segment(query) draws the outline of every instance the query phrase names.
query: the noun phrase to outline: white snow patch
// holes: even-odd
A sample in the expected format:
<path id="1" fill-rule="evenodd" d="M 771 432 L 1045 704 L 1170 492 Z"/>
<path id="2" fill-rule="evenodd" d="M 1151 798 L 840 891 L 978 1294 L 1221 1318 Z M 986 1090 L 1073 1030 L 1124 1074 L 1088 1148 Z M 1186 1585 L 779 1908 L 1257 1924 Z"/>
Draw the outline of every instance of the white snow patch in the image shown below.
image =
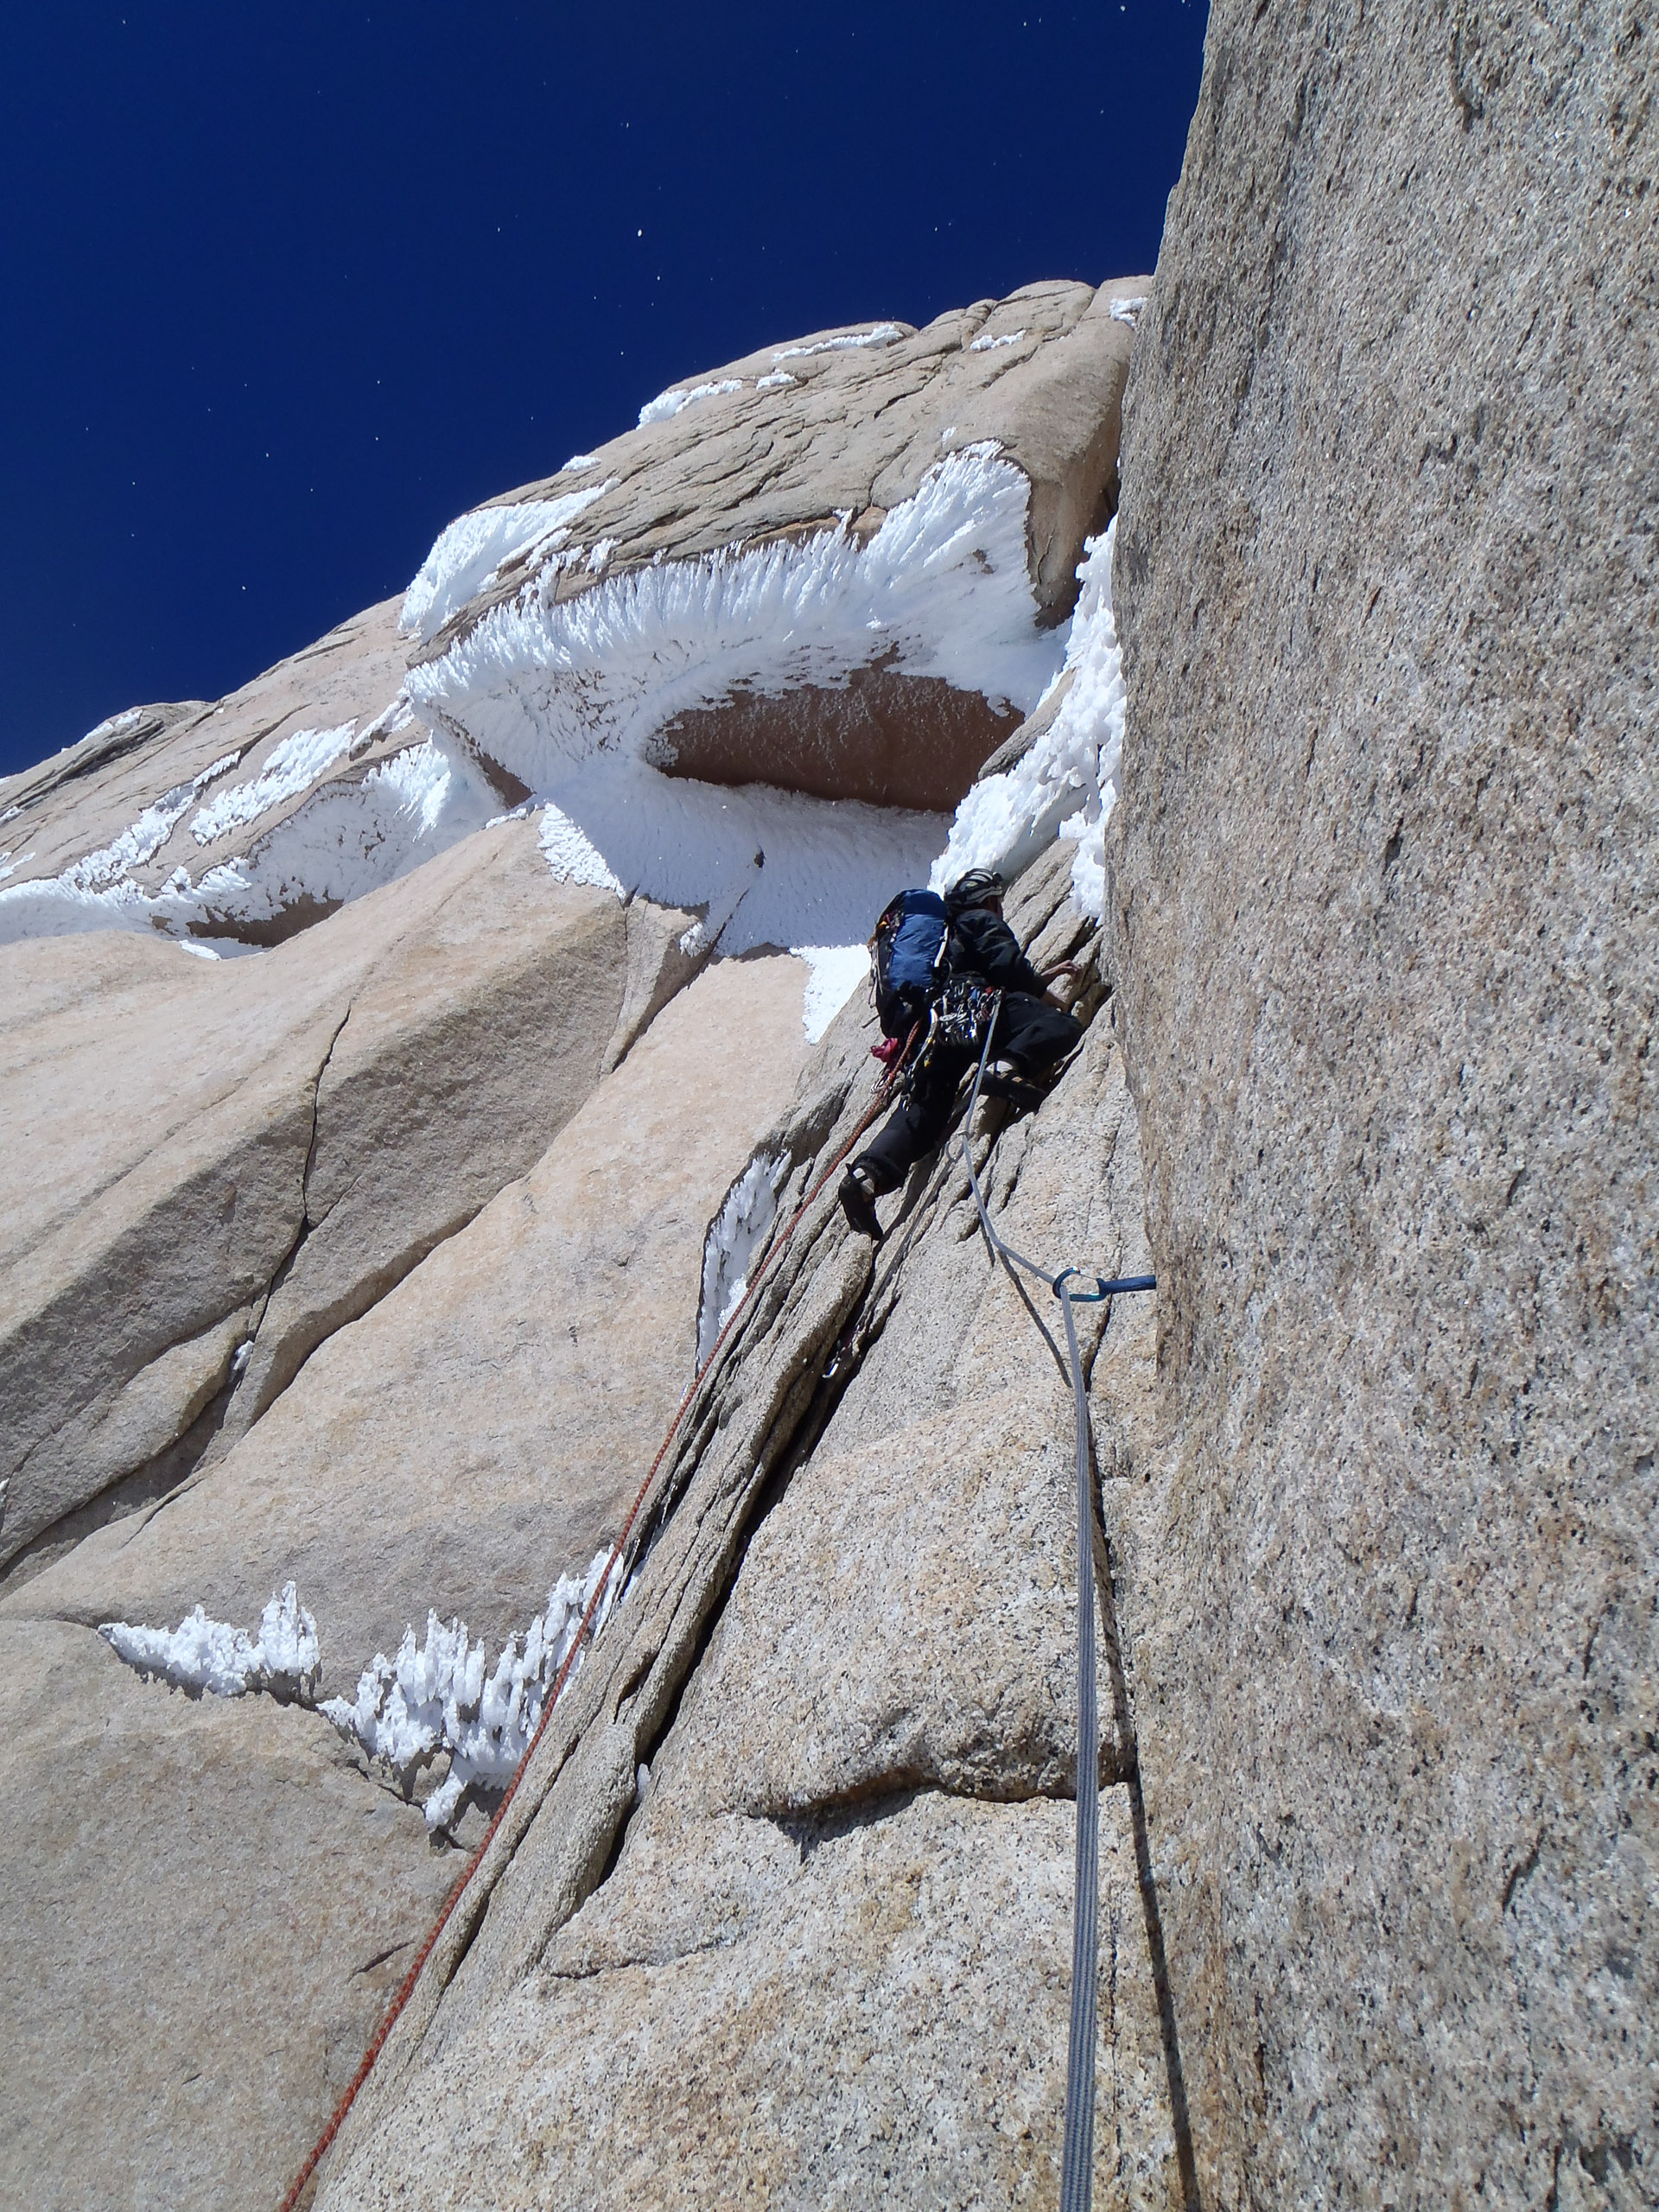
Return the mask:
<path id="1" fill-rule="evenodd" d="M 742 378 L 728 378 L 703 383 L 687 389 L 674 389 L 662 393 L 642 407 L 637 417 L 640 427 L 671 419 L 689 405 L 709 397 L 725 395 L 741 391 L 744 387 Z"/>
<path id="2" fill-rule="evenodd" d="M 224 928 L 266 922 L 305 897 L 327 906 L 344 904 L 411 869 L 491 818 L 499 804 L 494 792 L 461 753 L 428 738 L 376 765 L 359 781 L 330 783 L 273 830 L 254 853 L 212 868 L 194 886 L 181 869 L 154 901 L 156 910 L 184 925 L 197 919 Z"/>
<path id="3" fill-rule="evenodd" d="M 1129 299 L 1112 301 L 1108 307 L 1111 318 L 1135 328 L 1140 314 L 1147 304 L 1147 296 L 1139 296 Z"/>
<path id="4" fill-rule="evenodd" d="M 807 1042 L 819 1042 L 837 1014 L 870 976 L 869 951 L 866 942 L 843 945 L 805 945 L 791 947 L 792 951 L 809 964 L 810 972 L 804 995 L 803 1024 Z"/>
<path id="5" fill-rule="evenodd" d="M 485 1643 L 472 1643 L 465 1623 L 429 1613 L 424 1642 L 417 1648 L 412 1626 L 407 1628 L 393 1661 L 378 1653 L 359 1678 L 354 1700 L 328 1699 L 318 1707 L 342 1733 L 354 1737 L 371 1758 L 385 1762 L 407 1792 L 417 1773 L 446 1751 L 451 1759 L 448 1777 L 423 1807 L 429 1830 L 451 1829 L 472 1785 L 503 1786 L 516 1771 L 539 1722 L 544 1700 L 579 1632 L 582 1618 L 606 1575 L 609 1550 L 601 1550 L 584 1574 L 561 1577 L 521 1640 L 513 1636 L 486 1674 Z M 622 1581 L 620 1569 L 610 1577 L 594 1618 L 594 1635 L 605 1624 Z"/>
<path id="6" fill-rule="evenodd" d="M 1011 770 L 975 785 L 957 809 L 948 843 L 929 880 L 940 891 L 970 868 L 995 868 L 1011 877 L 1058 835 L 1077 842 L 1072 872 L 1073 896 L 1080 910 L 1099 921 L 1103 912 L 1103 832 L 1118 794 L 1126 698 L 1111 600 L 1111 569 L 1116 520 L 1101 538 L 1086 541 L 1085 557 L 1077 572 L 1084 587 L 1071 622 L 1064 671 L 1072 671 L 1072 684 L 1051 727 Z"/>
<path id="7" fill-rule="evenodd" d="M 202 942 L 191 938 L 183 938 L 177 941 L 179 950 L 188 954 L 213 962 L 218 962 L 223 957 L 219 950 Z"/>
<path id="8" fill-rule="evenodd" d="M 309 1702 L 321 1662 L 315 1618 L 298 1603 L 295 1582 L 291 1581 L 264 1607 L 257 1639 L 226 1624 L 209 1618 L 200 1604 L 173 1631 L 117 1622 L 101 1624 L 99 1630 L 123 1660 L 145 1675 L 158 1677 L 197 1694 L 236 1696 L 263 1689 Z"/>
<path id="9" fill-rule="evenodd" d="M 980 335 L 971 341 L 969 350 L 978 353 L 995 350 L 1013 345 L 1023 340 L 1027 335 L 1026 330 L 1021 328 L 1014 332 L 995 336 Z"/>
<path id="10" fill-rule="evenodd" d="M 705 1236 L 697 1330 L 696 1369 L 700 1375 L 747 1291 L 750 1268 L 776 1217 L 778 1192 L 789 1170 L 788 1154 L 755 1154 L 733 1185 Z"/>
<path id="11" fill-rule="evenodd" d="M 565 880 L 600 884 L 626 896 L 637 891 L 661 903 L 709 909 L 689 936 L 688 952 L 715 944 L 729 956 L 761 945 L 844 945 L 863 934 L 899 883 L 922 880 L 948 830 L 944 816 L 818 799 L 762 785 L 717 786 L 665 774 L 638 760 L 605 753 L 554 784 L 541 843 L 556 875 Z"/>
<path id="12" fill-rule="evenodd" d="M 306 789 L 351 746 L 355 731 L 354 721 L 327 730 L 300 729 L 277 743 L 253 779 L 221 790 L 192 820 L 189 830 L 198 845 L 206 846 Z"/>
<path id="13" fill-rule="evenodd" d="M 220 758 L 188 783 L 172 789 L 144 809 L 135 823 L 108 846 L 83 857 L 54 880 L 69 892 L 94 892 L 112 886 L 151 859 L 170 836 L 179 819 L 206 788 L 234 765 L 238 756 L 234 753 Z M 20 891 L 35 887 L 18 887 Z"/>
<path id="14" fill-rule="evenodd" d="M 600 457 L 593 454 L 577 454 L 570 457 L 563 465 L 561 474 L 584 472 L 600 465 Z"/>
<path id="15" fill-rule="evenodd" d="M 757 379 L 756 391 L 767 391 L 792 386 L 798 384 L 798 379 L 787 372 L 779 369 Z"/>
<path id="16" fill-rule="evenodd" d="M 606 888 L 626 899 L 627 893 L 596 848 L 575 822 L 550 803 L 544 809 L 539 844 L 556 880 Z"/>
<path id="17" fill-rule="evenodd" d="M 867 333 L 842 335 L 809 344 L 794 346 L 775 350 L 771 357 L 775 364 L 789 359 L 874 346 L 884 346 L 903 338 L 905 334 L 898 326 L 886 322 L 877 324 Z"/>
<path id="18" fill-rule="evenodd" d="M 68 914 L 108 906 L 119 910 L 143 899 L 130 881 L 131 871 L 147 863 L 168 840 L 181 818 L 208 785 L 236 764 L 238 755 L 233 752 L 217 760 L 188 783 L 170 789 L 143 810 L 135 823 L 105 847 L 88 854 L 46 882 L 27 882 L 0 893 L 0 942 L 29 933 L 59 934 L 67 930 L 107 924 L 70 919 L 35 931 L 6 926 L 8 919 L 55 912 Z M 140 710 L 130 710 L 99 729 L 136 720 Z M 27 854 L 0 873 L 8 876 L 33 855 Z"/>
<path id="19" fill-rule="evenodd" d="M 502 564 L 534 549 L 552 550 L 582 512 L 613 487 L 610 482 L 546 499 L 476 510 L 453 521 L 440 535 L 407 592 L 399 619 L 400 629 L 427 641 L 473 597 L 493 584 Z"/>
<path id="20" fill-rule="evenodd" d="M 744 693 L 778 696 L 803 686 L 836 688 L 875 657 L 1029 712 L 1058 667 L 1064 644 L 1038 626 L 1026 560 L 1027 478 L 986 443 L 946 456 L 863 543 L 843 524 L 806 539 L 628 569 L 560 604 L 551 580 L 486 613 L 468 637 L 408 677 L 410 698 L 430 722 L 466 733 L 581 832 L 581 844 L 550 823 L 543 839 L 556 871 L 671 902 L 710 907 L 709 926 L 729 953 L 760 944 L 845 945 L 862 937 L 896 881 L 916 880 L 944 839 L 938 817 L 804 798 L 755 785 L 721 788 L 669 776 L 663 729 L 679 714 Z"/>
<path id="21" fill-rule="evenodd" d="M 378 764 L 359 780 L 330 780 L 264 835 L 250 850 L 211 867 L 197 882 L 181 865 L 153 893 L 141 887 L 123 870 L 150 856 L 167 831 L 158 815 L 175 823 L 197 796 L 194 785 L 168 795 L 113 846 L 81 861 L 56 879 L 0 887 L 0 942 L 113 927 L 155 929 L 172 937 L 216 935 L 226 956 L 251 949 L 232 940 L 238 928 L 265 924 L 303 898 L 327 906 L 346 902 L 404 874 L 492 818 L 499 801 L 460 747 L 452 752 L 429 737 Z"/>

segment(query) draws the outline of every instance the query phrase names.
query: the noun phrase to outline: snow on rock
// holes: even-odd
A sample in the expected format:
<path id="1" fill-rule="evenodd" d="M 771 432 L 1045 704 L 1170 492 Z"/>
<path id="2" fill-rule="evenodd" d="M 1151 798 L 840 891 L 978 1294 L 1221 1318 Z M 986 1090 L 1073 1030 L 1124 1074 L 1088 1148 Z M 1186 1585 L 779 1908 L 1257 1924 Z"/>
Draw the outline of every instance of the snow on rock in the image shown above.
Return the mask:
<path id="1" fill-rule="evenodd" d="M 1103 912 L 1103 832 L 1117 796 L 1126 699 L 1110 592 L 1115 522 L 1101 538 L 1088 541 L 1077 574 L 1084 588 L 1071 627 L 1062 677 L 1071 681 L 1052 722 L 1014 767 L 975 785 L 957 810 L 947 846 L 931 870 L 931 887 L 942 891 L 970 868 L 994 868 L 1012 877 L 1058 835 L 1077 842 L 1072 873 L 1073 895 L 1080 910 L 1099 920 Z"/>
<path id="2" fill-rule="evenodd" d="M 513 1636 L 487 1673 L 484 1642 L 472 1643 L 465 1623 L 429 1613 L 424 1642 L 417 1648 L 412 1626 L 406 1628 L 395 1660 L 378 1653 L 359 1678 L 354 1700 L 330 1699 L 318 1709 L 391 1770 L 407 1794 L 419 1772 L 446 1751 L 451 1762 L 446 1780 L 424 1802 L 426 1824 L 435 1833 L 451 1829 L 473 1785 L 500 1787 L 512 1778 L 534 1735 L 548 1692 L 576 1639 L 583 1618 L 606 1576 L 610 1551 L 601 1550 L 584 1575 L 563 1575 L 522 1639 Z M 604 1626 L 622 1580 L 620 1569 L 610 1578 L 594 1616 L 594 1634 Z"/>
<path id="3" fill-rule="evenodd" d="M 716 785 L 672 774 L 672 745 L 661 734 L 677 716 L 746 694 L 779 695 L 808 687 L 834 690 L 875 661 L 1028 710 L 1057 667 L 1062 640 L 1036 627 L 1024 544 L 1028 486 L 1022 474 L 983 445 L 946 456 L 863 543 L 842 524 L 806 538 L 634 569 L 562 601 L 553 571 L 407 679 L 411 704 L 429 721 L 465 733 L 556 810 L 543 839 L 556 873 L 677 903 L 728 910 L 709 931 L 730 953 L 761 944 L 841 945 L 862 938 L 895 880 L 918 880 L 943 839 L 940 817 L 771 790 L 759 759 L 753 784 Z"/>
<path id="4" fill-rule="evenodd" d="M 124 1661 L 145 1675 L 158 1677 L 193 1693 L 232 1697 L 263 1690 L 308 1703 L 321 1665 L 315 1618 L 298 1603 L 296 1585 L 291 1580 L 264 1607 L 257 1637 L 207 1616 L 200 1604 L 173 1631 L 117 1622 L 101 1624 L 99 1631 Z"/>
<path id="5" fill-rule="evenodd" d="M 804 359 L 823 354 L 885 346 L 899 340 L 906 334 L 900 327 L 890 322 L 879 322 L 867 332 L 846 334 L 774 350 L 772 356 L 774 363 L 793 359 Z"/>
<path id="6" fill-rule="evenodd" d="M 1037 629 L 1025 543 L 1028 484 L 1023 473 L 982 443 L 937 461 L 915 495 L 895 506 L 866 542 L 842 525 L 807 537 L 631 569 L 571 599 L 557 599 L 557 573 L 546 572 L 517 601 L 492 607 L 470 634 L 408 677 L 410 701 L 430 721 L 447 717 L 534 790 L 543 790 L 603 747 L 652 759 L 660 731 L 678 715 L 727 701 L 736 690 L 776 696 L 807 686 L 838 686 L 874 661 L 1029 711 L 1058 665 L 1061 648 L 1053 632 Z"/>
<path id="7" fill-rule="evenodd" d="M 278 825 L 251 857 L 218 864 L 194 885 L 181 869 L 156 901 L 181 925 L 232 933 L 274 920 L 302 899 L 331 908 L 398 877 L 496 815 L 499 799 L 460 750 L 429 739 L 380 762 L 359 782 L 327 783 L 307 804 Z"/>
<path id="8" fill-rule="evenodd" d="M 762 1153 L 753 1158 L 730 1188 L 705 1237 L 697 1329 L 696 1366 L 700 1374 L 747 1291 L 750 1268 L 755 1255 L 768 1235 L 776 1215 L 778 1192 L 790 1168 L 789 1154 Z"/>
<path id="9" fill-rule="evenodd" d="M 79 862 L 55 879 L 0 887 L 0 944 L 25 936 L 55 936 L 98 928 L 128 927 L 214 938 L 226 952 L 243 949 L 238 939 L 260 934 L 296 906 L 327 911 L 401 875 L 499 814 L 499 799 L 461 750 L 429 738 L 380 761 L 358 779 L 329 779 L 242 854 L 217 862 L 197 879 L 181 864 L 154 891 L 144 890 L 126 872 L 164 842 L 158 817 L 181 818 L 207 778 L 156 804 L 114 845 Z M 308 743 L 292 755 L 263 792 L 266 772 L 221 795 L 230 804 L 208 824 L 215 836 L 315 783 L 322 753 L 337 758 L 342 731 L 299 733 Z M 296 785 L 278 791 L 286 774 L 297 779 Z"/>
<path id="10" fill-rule="evenodd" d="M 439 536 L 404 597 L 399 627 L 425 641 L 474 595 L 492 583 L 503 563 L 533 551 L 555 550 L 567 540 L 570 525 L 610 487 L 602 484 L 543 500 L 511 504 L 474 511 L 454 520 Z M 576 456 L 567 468 L 594 466 L 592 456 Z"/>
<path id="11" fill-rule="evenodd" d="M 822 1039 L 836 1016 L 870 975 L 870 961 L 867 942 L 842 945 L 798 945 L 790 949 L 809 964 L 810 973 L 804 996 L 803 1023 L 807 1042 L 816 1044 Z"/>
<path id="12" fill-rule="evenodd" d="M 947 832 L 945 817 L 845 801 L 825 801 L 760 785 L 723 786 L 667 776 L 640 760 L 601 752 L 554 784 L 541 842 L 550 864 L 562 880 L 602 885 L 625 895 L 637 892 L 665 905 L 708 907 L 698 939 L 731 955 L 764 945 L 841 945 L 862 938 L 898 882 L 922 881 Z"/>
<path id="13" fill-rule="evenodd" d="M 350 747 L 355 733 L 354 721 L 326 730 L 300 729 L 275 746 L 253 779 L 220 790 L 192 819 L 189 830 L 199 846 L 207 846 L 234 830 L 247 825 L 272 807 L 302 792 Z"/>
<path id="14" fill-rule="evenodd" d="M 639 427 L 670 419 L 690 404 L 708 397 L 734 393 L 745 388 L 742 378 L 726 378 L 699 384 L 688 389 L 674 389 L 664 392 L 641 408 L 638 419 Z"/>
<path id="15" fill-rule="evenodd" d="M 236 765 L 237 754 L 231 753 L 214 762 L 188 783 L 170 790 L 142 810 L 137 820 L 112 842 L 78 860 L 56 880 L 73 893 L 95 893 L 111 887 L 155 855 L 170 835 L 179 820 L 206 788 Z"/>
<path id="16" fill-rule="evenodd" d="M 414 866 L 526 798 L 546 812 L 543 844 L 556 875 L 702 908 L 702 940 L 732 953 L 763 944 L 816 949 L 808 1030 L 828 1019 L 856 946 L 895 883 L 923 880 L 968 779 L 1043 696 L 1058 667 L 1082 534 L 1109 500 L 1130 315 L 1146 280 L 1040 286 L 939 317 L 923 333 L 890 321 L 804 335 L 669 389 L 600 453 L 575 454 L 559 474 L 448 524 L 404 595 L 216 706 L 133 709 L 82 741 L 127 764 L 139 742 L 173 745 L 175 765 L 136 787 L 128 765 L 96 791 L 63 773 L 40 793 L 97 817 L 96 832 L 42 849 L 40 817 L 0 859 L 1 939 L 118 926 L 245 946 L 272 944 Z M 219 760 L 198 776 L 207 719 L 229 714 Z M 1078 782 L 1070 804 L 1089 831 L 1100 808 Z M 690 429 L 664 428 L 692 404 L 712 404 Z M 42 874 L 17 880 L 39 849 Z"/>

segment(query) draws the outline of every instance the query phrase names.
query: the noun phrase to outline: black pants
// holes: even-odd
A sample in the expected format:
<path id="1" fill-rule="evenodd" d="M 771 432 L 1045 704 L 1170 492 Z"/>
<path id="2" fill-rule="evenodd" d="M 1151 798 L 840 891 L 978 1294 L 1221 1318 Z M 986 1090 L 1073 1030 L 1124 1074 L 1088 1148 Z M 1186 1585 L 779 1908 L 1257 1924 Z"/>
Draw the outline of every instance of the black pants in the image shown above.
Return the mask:
<path id="1" fill-rule="evenodd" d="M 896 1189 L 917 1161 L 937 1148 L 947 1132 L 961 1079 L 977 1064 L 977 1052 L 937 1050 L 921 1069 L 878 1135 L 855 1163 L 869 1170 L 878 1194 Z M 1038 1078 L 1079 1043 L 1084 1032 L 1072 1016 L 1028 994 L 1009 993 L 1002 1000 L 988 1058 L 1010 1060 L 1025 1074 Z"/>

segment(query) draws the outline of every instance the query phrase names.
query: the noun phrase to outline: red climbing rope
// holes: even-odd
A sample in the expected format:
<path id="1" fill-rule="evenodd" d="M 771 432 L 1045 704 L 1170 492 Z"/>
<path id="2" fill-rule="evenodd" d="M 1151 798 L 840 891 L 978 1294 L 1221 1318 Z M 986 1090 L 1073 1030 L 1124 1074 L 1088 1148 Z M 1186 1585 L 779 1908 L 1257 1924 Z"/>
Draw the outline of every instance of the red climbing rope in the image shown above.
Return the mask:
<path id="1" fill-rule="evenodd" d="M 806 1213 L 868 1126 L 892 1100 L 918 1033 L 913 1027 L 898 1059 L 879 1085 L 871 1103 L 838 1154 L 804 1198 L 779 1237 L 775 1239 L 682 1400 L 637 1493 L 542 1709 L 536 1729 L 492 1820 L 444 1904 L 367 2048 L 357 2070 L 282 2202 L 281 2212 L 295 2212 L 308 2183 L 333 2143 L 409 1999 L 444 1929 L 500 1827 L 566 1685 L 657 1475 L 699 1389 L 717 1363 L 727 1343 L 778 1255 L 788 1243 Z"/>

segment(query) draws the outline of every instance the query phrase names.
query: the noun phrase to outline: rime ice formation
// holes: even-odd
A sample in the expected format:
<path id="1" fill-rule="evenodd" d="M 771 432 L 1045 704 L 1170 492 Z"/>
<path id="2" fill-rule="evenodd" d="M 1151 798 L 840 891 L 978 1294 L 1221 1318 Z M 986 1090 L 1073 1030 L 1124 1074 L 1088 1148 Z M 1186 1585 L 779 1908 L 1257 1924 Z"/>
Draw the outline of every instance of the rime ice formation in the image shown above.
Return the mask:
<path id="1" fill-rule="evenodd" d="M 778 1193 L 791 1165 L 786 1154 L 759 1155 L 750 1161 L 728 1193 L 705 1240 L 695 1362 L 701 1370 L 746 1293 L 753 1257 L 768 1236 L 776 1216 Z"/>
<path id="2" fill-rule="evenodd" d="M 1103 915 L 1104 831 L 1116 801 L 1121 766 L 1126 698 L 1110 591 L 1115 526 L 1090 543 L 1078 573 L 1083 589 L 1071 627 L 1064 668 L 1051 691 L 1055 709 L 1039 734 L 1014 767 L 979 781 L 957 809 L 945 851 L 933 865 L 931 881 L 940 891 L 971 868 L 998 868 L 1012 878 L 1058 835 L 1077 842 L 1072 888 L 1080 911 L 1098 921 Z"/>
<path id="3" fill-rule="evenodd" d="M 348 722 L 334 729 L 319 731 L 302 729 L 284 739 L 267 755 L 257 777 L 247 782 L 222 787 L 190 820 L 190 834 L 199 846 L 208 846 L 230 832 L 245 828 L 272 807 L 303 791 L 349 747 L 355 734 L 355 723 Z"/>
<path id="4" fill-rule="evenodd" d="M 321 1662 L 316 1624 L 311 1613 L 299 1604 L 295 1583 L 290 1581 L 264 1606 L 257 1637 L 207 1616 L 199 1604 L 173 1631 L 117 1622 L 103 1624 L 99 1631 L 122 1659 L 137 1670 L 199 1694 L 231 1697 L 261 1690 L 308 1700 Z"/>
<path id="5" fill-rule="evenodd" d="M 350 725 L 340 731 L 299 733 L 289 753 L 246 784 L 227 790 L 191 819 L 190 834 L 203 846 L 224 841 L 303 793 L 307 804 L 289 813 L 245 853 L 216 861 L 196 876 L 181 862 L 152 892 L 141 887 L 130 871 L 133 857 L 147 859 L 159 848 L 154 824 L 172 805 L 150 810 L 114 845 L 46 884 L 28 882 L 0 887 L 0 940 L 112 927 L 200 934 L 225 951 L 288 933 L 289 917 L 307 920 L 399 877 L 490 818 L 499 801 L 467 757 L 427 738 L 378 762 L 357 780 L 319 779 L 315 771 L 340 758 L 350 745 Z M 194 785 L 171 817 L 181 820 L 196 793 Z"/>
<path id="6" fill-rule="evenodd" d="M 432 637 L 478 593 L 493 583 L 503 566 L 539 552 L 558 551 L 569 538 L 571 525 L 610 486 L 590 486 L 550 499 L 489 507 L 462 516 L 441 533 L 404 597 L 399 626 L 423 641 Z M 580 456 L 566 465 L 568 471 L 590 465 Z"/>
<path id="7" fill-rule="evenodd" d="M 544 1700 L 607 1572 L 609 1553 L 601 1550 L 585 1574 L 562 1575 L 522 1638 L 512 1637 L 486 1674 L 485 1642 L 471 1643 L 465 1624 L 429 1611 L 425 1640 L 417 1649 L 412 1627 L 407 1627 L 394 1661 L 378 1653 L 360 1677 L 353 1700 L 328 1699 L 318 1709 L 391 1771 L 408 1795 L 421 1770 L 446 1751 L 450 1761 L 445 1780 L 425 1801 L 423 1810 L 429 1831 L 448 1832 L 474 1786 L 499 1787 L 512 1778 L 537 1726 Z M 618 1578 L 613 1577 L 594 1614 L 594 1634 L 604 1626 L 618 1592 Z"/>
<path id="8" fill-rule="evenodd" d="M 941 317 L 922 332 L 883 321 L 783 343 L 661 394 L 632 429 L 549 479 L 455 519 L 439 536 L 397 610 L 377 609 L 213 708 L 133 710 L 3 792 L 22 819 L 0 868 L 0 941 L 120 926 L 200 941 L 219 951 L 278 942 L 527 803 L 548 810 L 546 850 L 564 877 L 706 909 L 704 942 L 731 954 L 760 944 L 851 946 L 895 877 L 919 878 L 938 849 L 943 825 L 988 751 L 1033 708 L 1060 664 L 1083 537 L 1109 514 L 1129 330 L 1119 309 L 1145 294 L 1144 279 L 1100 287 L 1049 283 Z M 139 738 L 162 746 L 168 778 L 90 843 L 73 843 L 79 819 L 122 804 Z M 836 853 L 836 900 L 805 849 Z M 755 842 L 739 856 L 732 816 Z"/>
<path id="9" fill-rule="evenodd" d="M 495 608 L 440 659 L 411 671 L 408 693 L 417 711 L 434 722 L 466 728 L 479 747 L 536 789 L 555 790 L 596 752 L 613 750 L 676 766 L 675 721 L 741 693 L 761 698 L 838 687 L 867 666 L 938 679 L 1027 712 L 1059 664 L 1064 643 L 1038 627 L 1026 563 L 1027 480 L 988 445 L 951 454 L 933 465 L 915 495 L 891 510 L 867 540 L 836 526 L 806 539 L 632 569 L 567 601 L 558 599 L 556 569 L 512 604 Z"/>

